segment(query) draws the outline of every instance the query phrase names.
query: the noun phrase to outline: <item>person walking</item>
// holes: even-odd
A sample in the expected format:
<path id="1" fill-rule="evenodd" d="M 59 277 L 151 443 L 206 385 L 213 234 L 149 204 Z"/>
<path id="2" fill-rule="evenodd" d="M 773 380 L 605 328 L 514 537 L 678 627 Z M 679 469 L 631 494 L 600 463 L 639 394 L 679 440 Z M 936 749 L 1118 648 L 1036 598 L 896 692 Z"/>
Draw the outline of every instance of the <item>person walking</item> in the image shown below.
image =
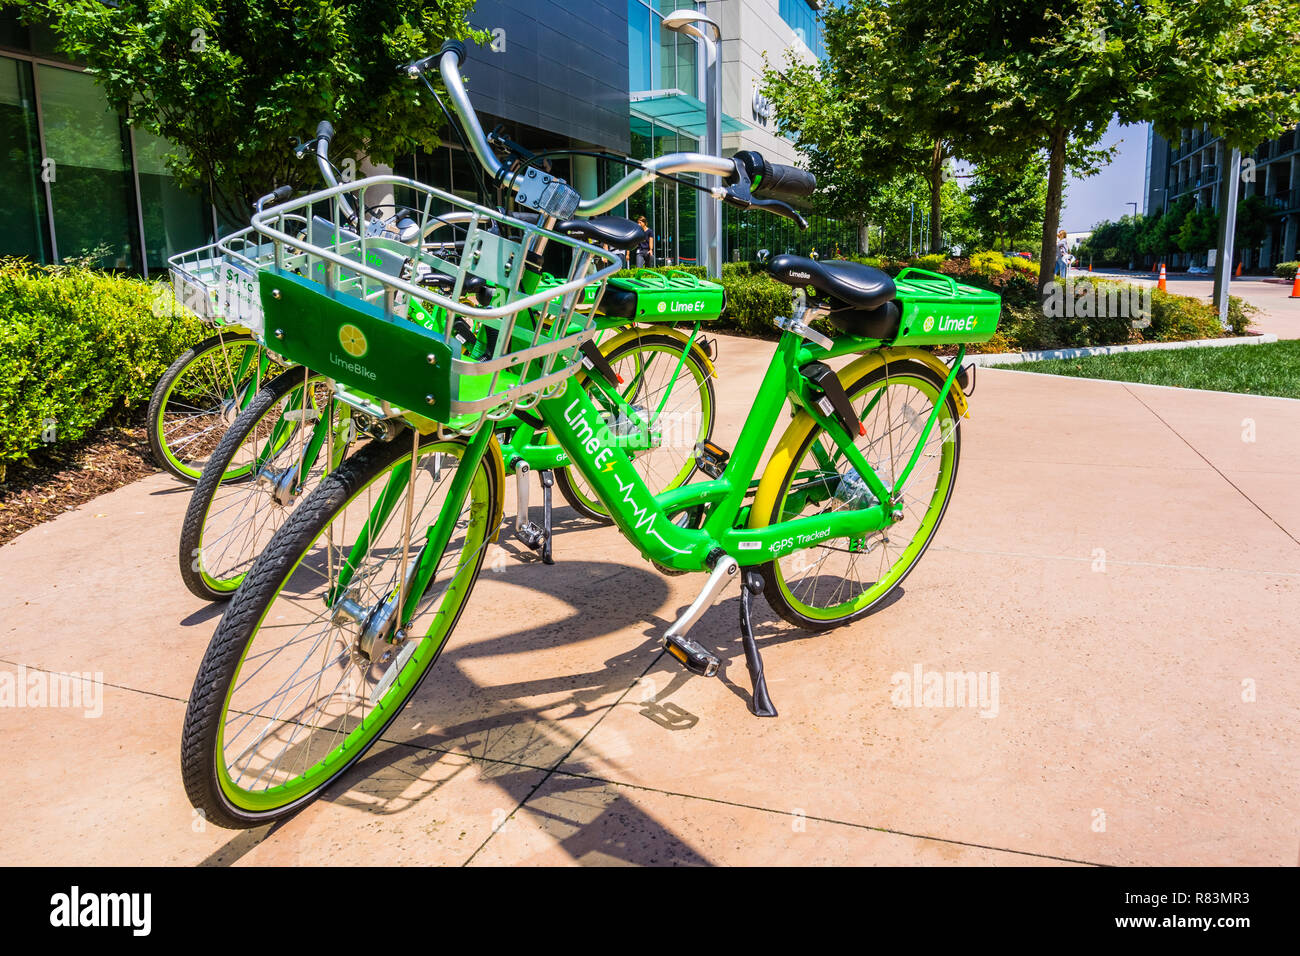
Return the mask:
<path id="1" fill-rule="evenodd" d="M 649 231 L 649 227 L 645 216 L 637 216 L 636 223 L 646 232 L 646 236 L 635 249 L 637 267 L 654 267 L 654 237 Z"/>
<path id="2" fill-rule="evenodd" d="M 1056 277 L 1065 278 L 1068 276 L 1069 264 L 1069 257 L 1067 235 L 1066 230 L 1058 230 L 1057 243 L 1055 273 Z"/>

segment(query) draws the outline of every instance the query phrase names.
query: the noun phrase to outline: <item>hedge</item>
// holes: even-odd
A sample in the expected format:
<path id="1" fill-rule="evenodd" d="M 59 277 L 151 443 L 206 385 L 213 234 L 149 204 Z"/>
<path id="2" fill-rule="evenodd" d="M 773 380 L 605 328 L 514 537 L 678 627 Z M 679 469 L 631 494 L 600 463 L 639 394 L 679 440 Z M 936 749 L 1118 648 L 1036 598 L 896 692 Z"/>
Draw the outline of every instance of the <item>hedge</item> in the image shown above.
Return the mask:
<path id="1" fill-rule="evenodd" d="M 1292 261 L 1277 264 L 1274 269 L 1274 275 L 1283 278 L 1290 280 L 1294 280 L 1298 269 L 1300 269 L 1300 262 Z"/>
<path id="2" fill-rule="evenodd" d="M 202 324 L 174 309 L 160 309 L 171 314 L 156 317 L 152 305 L 172 301 L 167 287 L 81 267 L 40 267 L 19 259 L 0 259 L 0 480 L 7 464 L 24 460 L 35 450 L 75 442 L 108 418 L 147 403 L 155 383 L 178 354 L 204 336 Z"/>

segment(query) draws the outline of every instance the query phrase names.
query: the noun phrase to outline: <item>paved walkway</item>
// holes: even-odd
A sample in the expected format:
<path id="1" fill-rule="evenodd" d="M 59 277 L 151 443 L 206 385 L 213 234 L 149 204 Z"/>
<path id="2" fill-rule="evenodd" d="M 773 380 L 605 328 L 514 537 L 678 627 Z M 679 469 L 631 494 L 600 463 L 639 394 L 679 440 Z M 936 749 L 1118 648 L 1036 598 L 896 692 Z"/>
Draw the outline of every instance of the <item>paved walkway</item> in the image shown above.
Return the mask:
<path id="1" fill-rule="evenodd" d="M 167 477 L 153 477 L 98 499 L 0 548 L 0 669 L 103 672 L 103 715 L 94 720 L 73 709 L 0 710 L 0 864 L 342 864 L 706 863 L 713 864 L 1295 864 L 1300 850 L 1300 707 L 1300 403 L 988 370 L 980 373 L 955 496 L 935 545 L 893 604 L 854 626 L 814 636 L 785 626 L 763 606 L 761 637 L 778 720 L 750 717 L 735 594 L 708 613 L 693 635 L 728 659 L 724 679 L 691 678 L 658 651 L 653 634 L 693 597 L 701 577 L 661 577 L 614 532 L 566 520 L 552 568 L 510 557 L 501 573 L 486 573 L 438 671 L 347 784 L 278 829 L 231 833 L 195 820 L 179 783 L 178 744 L 186 694 L 220 611 L 192 599 L 176 578 L 176 536 L 187 493 Z M 894 707 L 891 678 L 919 669 L 997 674 L 996 716 L 967 707 Z M 768 347 L 723 337 L 722 442 L 733 441 Z"/>
<path id="2" fill-rule="evenodd" d="M 1256 276 L 1245 276 L 1231 280 L 1230 293 L 1259 308 L 1261 312 L 1252 319 L 1252 331 L 1275 334 L 1282 339 L 1300 338 L 1300 299 L 1289 298 L 1294 284 L 1279 279 Z M 1167 274 L 1167 289 L 1172 293 L 1196 297 L 1209 302 L 1213 293 L 1213 276 L 1180 274 Z M 1143 285 L 1154 285 L 1158 277 L 1148 272 L 1128 272 L 1117 270 L 1098 271 L 1092 274 L 1098 277 L 1121 278 Z M 1089 272 L 1075 270 L 1076 280 L 1087 277 Z"/>

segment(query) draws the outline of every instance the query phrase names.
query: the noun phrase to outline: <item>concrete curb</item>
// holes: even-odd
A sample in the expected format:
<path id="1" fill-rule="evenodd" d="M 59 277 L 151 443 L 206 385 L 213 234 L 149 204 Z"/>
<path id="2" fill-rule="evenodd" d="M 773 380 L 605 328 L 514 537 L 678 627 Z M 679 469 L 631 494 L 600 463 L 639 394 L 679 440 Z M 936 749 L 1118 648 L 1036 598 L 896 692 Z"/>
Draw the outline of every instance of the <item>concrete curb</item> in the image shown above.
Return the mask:
<path id="1" fill-rule="evenodd" d="M 1050 359 L 1068 359 L 1092 356 L 1156 350 L 1208 347 L 1224 347 L 1273 343 L 1278 341 L 1278 337 L 1273 333 L 1250 336 L 1205 339 L 1171 342 L 1162 342 L 1020 352 L 1016 353 L 988 353 L 967 355 L 963 361 L 981 366 L 1015 364 Z"/>

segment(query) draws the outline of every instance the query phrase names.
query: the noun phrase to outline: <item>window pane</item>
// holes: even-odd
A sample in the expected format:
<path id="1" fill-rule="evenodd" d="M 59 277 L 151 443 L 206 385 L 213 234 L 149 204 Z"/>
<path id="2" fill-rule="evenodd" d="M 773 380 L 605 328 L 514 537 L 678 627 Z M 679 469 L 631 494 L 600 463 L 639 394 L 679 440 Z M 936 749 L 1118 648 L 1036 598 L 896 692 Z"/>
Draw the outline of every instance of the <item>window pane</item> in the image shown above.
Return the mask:
<path id="1" fill-rule="evenodd" d="M 0 57 L 0 159 L 0 219 L 5 225 L 0 231 L 0 256 L 24 256 L 40 262 L 49 261 L 48 224 L 46 213 L 44 185 L 40 178 L 41 164 L 32 88 L 31 68 L 28 63 Z"/>
<path id="2" fill-rule="evenodd" d="M 139 271 L 134 239 L 137 226 L 131 193 L 129 157 L 125 147 L 123 123 L 117 113 L 111 110 L 104 95 L 89 75 L 41 65 L 37 67 L 47 154 L 56 164 L 51 189 L 56 240 L 60 258 L 83 255 L 103 245 L 108 250 L 98 263 L 103 267 Z"/>
<path id="3" fill-rule="evenodd" d="M 652 36 L 651 27 L 652 12 L 639 0 L 628 0 L 628 10 L 629 38 L 628 45 L 630 90 L 634 92 L 655 89 L 651 49 Z"/>
<path id="4" fill-rule="evenodd" d="M 142 130 L 134 130 L 134 141 L 144 223 L 146 261 L 150 270 L 164 269 L 168 256 L 211 242 L 211 218 L 201 197 L 181 189 L 174 180 L 166 166 L 166 157 L 177 150 L 167 140 Z"/>
<path id="5" fill-rule="evenodd" d="M 659 89 L 678 89 L 691 95 L 696 95 L 697 84 L 696 71 L 696 58 L 697 44 L 695 40 L 659 26 L 660 44 L 661 76 Z M 694 9 L 693 0 L 659 0 L 658 6 L 661 13 L 666 14 L 682 9 Z"/>

